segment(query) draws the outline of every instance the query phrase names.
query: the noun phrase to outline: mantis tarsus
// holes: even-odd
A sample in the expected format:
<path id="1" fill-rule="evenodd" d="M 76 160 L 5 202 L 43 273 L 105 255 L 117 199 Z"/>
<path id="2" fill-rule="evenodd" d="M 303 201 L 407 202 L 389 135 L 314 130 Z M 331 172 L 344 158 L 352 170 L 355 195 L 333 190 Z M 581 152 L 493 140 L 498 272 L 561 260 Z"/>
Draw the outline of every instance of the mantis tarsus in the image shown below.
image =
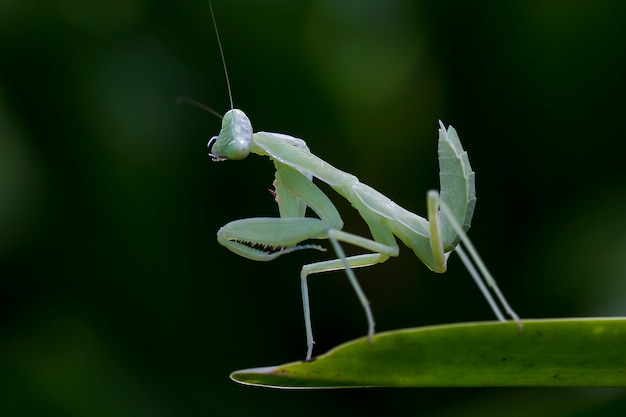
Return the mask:
<path id="1" fill-rule="evenodd" d="M 432 271 L 442 273 L 446 271 L 447 260 L 452 251 L 457 252 L 497 317 L 501 321 L 507 321 L 487 288 L 489 286 L 506 312 L 522 329 L 522 323 L 502 294 L 466 234 L 472 220 L 476 199 L 475 194 L 474 173 L 454 128 L 445 126 L 440 121 L 438 149 L 440 172 L 441 193 L 432 190 L 427 193 L 427 220 L 401 207 L 373 188 L 360 182 L 357 177 L 336 168 L 310 152 L 304 140 L 283 134 L 264 132 L 253 133 L 250 121 L 243 111 L 233 107 L 231 94 L 231 110 L 224 114 L 220 133 L 209 140 L 210 155 L 213 161 L 236 160 L 244 159 L 251 153 L 269 157 L 276 169 L 274 186 L 280 217 L 270 218 L 251 218 L 233 221 L 220 228 L 217 234 L 218 242 L 239 255 L 257 261 L 270 261 L 282 255 L 301 249 L 323 249 L 317 245 L 301 243 L 313 239 L 328 239 L 338 258 L 304 265 L 300 274 L 307 344 L 306 360 L 311 360 L 314 343 L 309 302 L 308 275 L 331 271 L 344 270 L 366 314 L 369 339 L 373 340 L 375 324 L 369 303 L 356 278 L 353 269 L 381 263 L 400 253 L 396 237 L 414 251 L 418 258 Z M 343 221 L 338 211 L 326 194 L 313 182 L 313 177 L 325 183 L 351 203 L 369 227 L 372 238 L 366 238 L 343 231 Z M 367 253 L 347 257 L 340 243 L 347 243 L 364 249 Z M 211 8 L 213 20 L 225 70 L 226 66 L 214 16 Z M 307 206 L 319 217 L 305 217 Z M 229 95 L 230 86 L 226 72 Z"/>

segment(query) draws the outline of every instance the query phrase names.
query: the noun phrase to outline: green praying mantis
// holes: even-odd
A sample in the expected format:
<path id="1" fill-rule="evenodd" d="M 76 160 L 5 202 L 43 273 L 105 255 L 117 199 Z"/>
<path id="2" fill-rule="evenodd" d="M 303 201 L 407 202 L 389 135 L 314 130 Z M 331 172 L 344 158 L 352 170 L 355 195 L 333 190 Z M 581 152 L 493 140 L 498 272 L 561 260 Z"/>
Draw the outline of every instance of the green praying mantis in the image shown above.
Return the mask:
<path id="1" fill-rule="evenodd" d="M 304 140 L 280 133 L 254 132 L 250 121 L 244 112 L 234 107 L 222 48 L 213 11 L 210 5 L 231 102 L 231 109 L 223 116 L 220 133 L 209 140 L 210 155 L 214 162 L 244 159 L 251 153 L 267 157 L 273 162 L 275 169 L 274 193 L 281 217 L 263 217 L 235 220 L 220 228 L 217 234 L 218 242 L 236 254 L 255 261 L 270 261 L 292 252 L 307 249 L 324 250 L 320 245 L 305 243 L 311 240 L 329 240 L 337 258 L 304 265 L 301 270 L 300 277 L 306 336 L 306 361 L 311 360 L 314 344 L 308 285 L 309 275 L 343 269 L 366 315 L 369 340 L 373 341 L 375 324 L 370 304 L 355 275 L 354 269 L 372 266 L 399 255 L 399 248 L 396 238 L 412 249 L 418 258 L 432 271 L 442 273 L 446 271 L 448 257 L 453 252 L 457 253 L 498 319 L 507 321 L 490 292 L 490 288 L 505 311 L 522 329 L 522 323 L 503 295 L 466 234 L 470 227 L 476 201 L 475 190 L 475 175 L 455 129 L 439 122 L 438 150 L 441 193 L 431 189 L 427 194 L 427 219 L 403 208 L 353 175 L 336 168 L 311 152 Z M 341 215 L 328 196 L 314 183 L 313 179 L 326 183 L 338 194 L 350 202 L 368 226 L 372 238 L 363 237 L 344 231 Z M 341 245 L 345 243 L 361 248 L 365 253 L 347 257 Z M 315 213 L 317 217 L 306 217 L 307 207 Z"/>

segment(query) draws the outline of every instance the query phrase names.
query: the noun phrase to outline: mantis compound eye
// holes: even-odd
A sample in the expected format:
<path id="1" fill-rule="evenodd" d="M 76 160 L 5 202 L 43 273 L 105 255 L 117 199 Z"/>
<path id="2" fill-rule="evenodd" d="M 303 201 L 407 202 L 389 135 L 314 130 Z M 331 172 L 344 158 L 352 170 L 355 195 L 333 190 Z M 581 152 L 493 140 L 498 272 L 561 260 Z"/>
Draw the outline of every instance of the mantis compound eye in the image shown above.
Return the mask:
<path id="1" fill-rule="evenodd" d="M 222 127 L 218 136 L 211 138 L 207 146 L 211 148 L 209 154 L 214 161 L 221 161 L 229 159 L 234 160 L 238 160 L 246 158 L 250 152 L 252 145 L 252 129 L 250 121 L 243 111 L 236 109 L 232 109 L 223 116 Z"/>

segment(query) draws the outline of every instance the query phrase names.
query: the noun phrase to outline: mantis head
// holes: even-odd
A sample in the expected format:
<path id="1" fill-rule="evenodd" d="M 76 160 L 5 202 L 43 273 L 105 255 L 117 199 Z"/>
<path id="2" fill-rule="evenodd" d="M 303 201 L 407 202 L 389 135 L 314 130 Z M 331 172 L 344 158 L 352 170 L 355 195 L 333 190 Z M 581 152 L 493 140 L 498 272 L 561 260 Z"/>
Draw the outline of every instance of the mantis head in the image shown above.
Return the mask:
<path id="1" fill-rule="evenodd" d="M 211 149 L 209 154 L 214 162 L 229 160 L 238 160 L 246 158 L 251 151 L 253 133 L 251 123 L 249 119 L 244 112 L 238 109 L 232 109 L 225 114 L 222 120 L 222 126 L 219 135 L 211 138 L 207 146 Z"/>

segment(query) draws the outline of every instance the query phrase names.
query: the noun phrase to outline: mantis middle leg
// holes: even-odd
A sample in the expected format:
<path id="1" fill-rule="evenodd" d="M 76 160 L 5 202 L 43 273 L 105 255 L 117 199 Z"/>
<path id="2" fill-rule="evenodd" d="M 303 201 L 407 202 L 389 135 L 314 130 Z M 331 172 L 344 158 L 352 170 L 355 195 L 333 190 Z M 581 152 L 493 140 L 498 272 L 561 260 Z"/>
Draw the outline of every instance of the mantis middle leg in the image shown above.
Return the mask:
<path id="1" fill-rule="evenodd" d="M 368 267 L 385 261 L 391 256 L 397 256 L 399 251 L 398 246 L 391 246 L 338 230 L 330 229 L 328 233 L 328 237 L 338 257 L 337 259 L 325 261 L 304 265 L 301 271 L 301 288 L 303 304 L 307 346 L 306 360 L 310 361 L 314 344 L 311 317 L 307 276 L 314 274 L 339 270 L 344 270 L 365 312 L 368 325 L 368 336 L 372 342 L 375 331 L 375 323 L 369 302 L 358 281 L 353 271 L 354 268 Z M 374 252 L 366 254 L 350 256 L 346 256 L 339 242 L 349 243 Z"/>

